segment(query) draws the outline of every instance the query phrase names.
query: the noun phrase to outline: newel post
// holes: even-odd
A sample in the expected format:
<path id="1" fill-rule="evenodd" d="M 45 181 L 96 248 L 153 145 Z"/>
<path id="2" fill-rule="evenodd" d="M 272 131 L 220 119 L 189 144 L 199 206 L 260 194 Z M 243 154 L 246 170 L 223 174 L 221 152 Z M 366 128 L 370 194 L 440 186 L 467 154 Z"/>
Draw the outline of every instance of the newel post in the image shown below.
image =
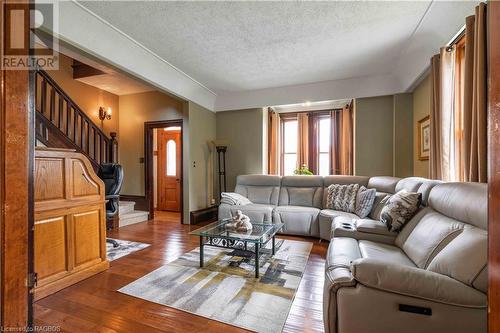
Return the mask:
<path id="1" fill-rule="evenodd" d="M 110 154 L 109 158 L 111 163 L 118 163 L 118 142 L 116 138 L 117 134 L 116 132 L 111 132 L 110 134 L 111 138 L 110 143 L 110 151 L 109 149 Z"/>

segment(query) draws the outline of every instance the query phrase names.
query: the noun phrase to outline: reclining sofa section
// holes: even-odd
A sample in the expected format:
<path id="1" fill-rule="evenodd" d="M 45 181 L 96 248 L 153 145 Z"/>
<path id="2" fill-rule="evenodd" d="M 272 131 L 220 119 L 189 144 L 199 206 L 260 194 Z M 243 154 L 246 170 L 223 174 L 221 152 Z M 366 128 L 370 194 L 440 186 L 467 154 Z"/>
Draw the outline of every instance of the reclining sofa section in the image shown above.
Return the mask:
<path id="1" fill-rule="evenodd" d="M 337 176 L 287 176 L 283 177 L 270 175 L 239 175 L 237 179 L 235 191 L 249 199 L 253 203 L 246 205 L 236 205 L 220 204 L 219 209 L 219 219 L 231 217 L 238 210 L 249 216 L 254 223 L 283 223 L 284 227 L 282 233 L 286 234 L 319 237 L 328 241 L 335 235 L 357 238 L 360 234 L 370 234 L 372 239 L 392 243 L 397 234 L 389 232 L 385 226 L 379 220 L 379 216 L 382 206 L 379 202 L 388 194 L 392 194 L 402 189 L 421 192 L 423 196 L 423 202 L 426 206 L 429 192 L 438 182 L 416 177 L 403 178 L 389 177 Z M 369 217 L 361 219 L 355 214 L 323 208 L 326 208 L 327 187 L 332 184 L 355 184 L 377 189 L 377 198 Z"/>

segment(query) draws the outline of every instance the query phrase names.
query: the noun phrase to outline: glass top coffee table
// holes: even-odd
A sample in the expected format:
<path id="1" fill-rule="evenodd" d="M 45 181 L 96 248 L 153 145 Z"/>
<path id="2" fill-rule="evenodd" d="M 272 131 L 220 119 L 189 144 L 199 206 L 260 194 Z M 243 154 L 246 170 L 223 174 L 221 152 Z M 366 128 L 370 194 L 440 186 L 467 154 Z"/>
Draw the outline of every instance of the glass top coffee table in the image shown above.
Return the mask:
<path id="1" fill-rule="evenodd" d="M 196 235 L 200 237 L 200 267 L 204 266 L 204 246 L 211 246 L 245 251 L 250 252 L 248 249 L 248 244 L 254 244 L 253 254 L 255 255 L 255 277 L 259 278 L 259 250 L 263 247 L 270 241 L 272 241 L 272 255 L 275 254 L 275 234 L 282 229 L 285 224 L 262 224 L 252 223 L 253 229 L 247 232 L 242 232 L 232 229 L 226 229 L 225 224 L 232 222 L 230 217 L 207 225 L 203 227 L 190 232 L 190 235 Z"/>

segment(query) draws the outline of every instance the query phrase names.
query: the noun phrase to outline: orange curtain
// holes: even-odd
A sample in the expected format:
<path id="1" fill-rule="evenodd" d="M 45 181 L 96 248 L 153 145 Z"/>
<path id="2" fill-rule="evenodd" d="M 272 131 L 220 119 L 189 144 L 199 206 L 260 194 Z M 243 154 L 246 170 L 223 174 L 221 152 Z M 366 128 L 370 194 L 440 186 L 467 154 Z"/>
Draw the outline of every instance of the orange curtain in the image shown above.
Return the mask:
<path id="1" fill-rule="evenodd" d="M 442 179 L 441 166 L 441 109 L 440 78 L 440 55 L 438 54 L 431 57 L 431 99 L 430 122 L 431 136 L 430 141 L 431 145 L 429 155 L 430 153 L 430 178 L 435 179 Z"/>
<path id="2" fill-rule="evenodd" d="M 310 167 L 309 162 L 309 118 L 307 113 L 299 113 L 297 117 L 298 123 L 298 139 L 297 154 L 298 152 L 297 159 L 297 169 L 303 166 Z"/>
<path id="3" fill-rule="evenodd" d="M 487 62 L 486 53 L 486 3 L 480 3 L 475 10 L 475 15 L 466 18 L 465 57 L 465 65 L 463 121 L 464 137 L 463 143 L 464 157 L 464 181 L 487 182 L 487 75 L 486 66 Z"/>
<path id="4" fill-rule="evenodd" d="M 340 166 L 340 174 L 347 175 L 353 175 L 353 120 L 352 103 L 344 107 L 341 112 L 341 133 L 339 141 L 339 148 Z"/>
<path id="5" fill-rule="evenodd" d="M 431 60 L 431 129 L 430 174 L 431 178 L 449 181 L 466 181 L 487 182 L 487 120 L 486 27 L 486 4 L 482 3 L 476 7 L 475 15 L 467 18 L 466 23 L 465 40 L 460 40 L 450 47 L 442 48 L 440 54 L 434 56 Z"/>
<path id="6" fill-rule="evenodd" d="M 280 165 L 280 125 L 281 121 L 278 113 L 269 108 L 268 111 L 268 174 L 279 175 L 280 173 L 279 167 Z"/>
<path id="7" fill-rule="evenodd" d="M 331 148 L 330 152 L 331 160 L 331 174 L 352 175 L 353 173 L 353 121 L 352 102 L 350 105 L 346 105 L 342 110 L 336 110 L 331 112 Z"/>

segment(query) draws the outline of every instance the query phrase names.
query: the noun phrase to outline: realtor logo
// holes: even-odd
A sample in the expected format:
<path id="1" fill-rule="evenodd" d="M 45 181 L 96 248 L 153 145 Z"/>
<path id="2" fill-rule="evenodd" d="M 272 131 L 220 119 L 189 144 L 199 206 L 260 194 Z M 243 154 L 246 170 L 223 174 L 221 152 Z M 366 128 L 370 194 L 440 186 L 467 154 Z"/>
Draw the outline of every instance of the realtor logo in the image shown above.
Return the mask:
<path id="1" fill-rule="evenodd" d="M 57 10 L 57 2 L 49 2 L 37 1 L 34 6 L 30 6 L 30 4 L 13 1 L 4 2 L 4 9 L 6 22 L 3 26 L 3 33 L 5 37 L 5 47 L 2 52 L 1 70 L 31 70 L 39 68 L 46 70 L 54 70 L 58 69 L 58 40 L 52 36 L 58 31 Z"/>

